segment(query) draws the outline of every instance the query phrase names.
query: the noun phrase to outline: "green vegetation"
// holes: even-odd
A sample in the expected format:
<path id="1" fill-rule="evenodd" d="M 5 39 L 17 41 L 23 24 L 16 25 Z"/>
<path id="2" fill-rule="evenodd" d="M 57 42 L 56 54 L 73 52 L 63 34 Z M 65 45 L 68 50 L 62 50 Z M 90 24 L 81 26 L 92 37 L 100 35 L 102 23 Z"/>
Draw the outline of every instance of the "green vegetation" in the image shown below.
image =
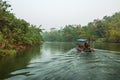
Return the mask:
<path id="1" fill-rule="evenodd" d="M 45 41 L 65 41 L 69 42 L 72 41 L 76 41 L 77 38 L 86 38 L 90 40 L 95 40 L 101 42 L 114 42 L 118 43 L 119 42 L 120 44 L 120 12 L 118 12 L 111 16 L 104 16 L 102 20 L 96 19 L 92 22 L 88 23 L 88 25 L 87 26 L 75 25 L 67 25 L 63 28 L 59 30 L 57 30 L 54 28 L 52 28 L 50 32 L 44 32 L 43 37 Z"/>
<path id="2" fill-rule="evenodd" d="M 43 31 L 39 28 L 42 26 L 38 27 L 34 26 L 36 25 L 31 25 L 31 24 L 22 19 L 18 19 L 13 15 L 15 14 L 11 13 L 8 9 L 12 6 L 5 1 L 1 0 L 0 1 L 0 56 L 14 54 L 19 51 L 25 49 L 27 46 L 36 44 L 40 44 L 42 40 L 42 37 L 40 33 L 41 32 Z"/>
<path id="3" fill-rule="evenodd" d="M 59 30 L 52 28 L 50 32 L 44 32 L 41 37 L 41 33 L 39 32 L 42 32 L 41 26 L 37 27 L 36 25 L 32 25 L 24 20 L 22 19 L 18 19 L 14 14 L 10 12 L 10 7 L 12 6 L 5 1 L 1 0 L 0 1 L 0 56 L 7 55 L 12 55 L 21 50 L 26 49 L 26 47 L 32 45 L 36 44 L 40 44 L 42 41 L 44 39 L 46 41 L 56 41 L 67 42 L 76 41 L 77 38 L 86 38 L 90 40 L 93 40 L 105 42 L 120 42 L 120 12 L 113 14 L 115 15 L 109 16 L 104 16 L 102 20 L 96 19 L 92 22 L 88 23 L 89 24 L 85 26 L 77 25 L 67 25 L 63 28 Z M 42 36 L 43 38 L 42 40 Z"/>

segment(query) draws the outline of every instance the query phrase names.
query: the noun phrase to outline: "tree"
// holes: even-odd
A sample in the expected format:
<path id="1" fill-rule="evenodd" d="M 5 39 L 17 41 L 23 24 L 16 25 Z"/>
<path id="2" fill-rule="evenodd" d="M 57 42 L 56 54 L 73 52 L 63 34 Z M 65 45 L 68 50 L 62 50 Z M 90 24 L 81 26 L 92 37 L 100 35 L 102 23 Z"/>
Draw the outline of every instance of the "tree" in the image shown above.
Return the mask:
<path id="1" fill-rule="evenodd" d="M 11 53 L 15 53 L 20 50 L 22 49 L 20 48 L 24 48 L 28 45 L 32 45 L 41 43 L 42 39 L 43 40 L 41 35 L 42 29 L 39 29 L 41 28 L 34 25 L 32 25 L 26 21 L 22 19 L 17 19 L 14 15 L 14 14 L 9 11 L 8 10 L 9 6 L 10 7 L 12 6 L 8 4 L 7 1 L 0 0 L 0 57 L 2 53 L 6 54 Z"/>

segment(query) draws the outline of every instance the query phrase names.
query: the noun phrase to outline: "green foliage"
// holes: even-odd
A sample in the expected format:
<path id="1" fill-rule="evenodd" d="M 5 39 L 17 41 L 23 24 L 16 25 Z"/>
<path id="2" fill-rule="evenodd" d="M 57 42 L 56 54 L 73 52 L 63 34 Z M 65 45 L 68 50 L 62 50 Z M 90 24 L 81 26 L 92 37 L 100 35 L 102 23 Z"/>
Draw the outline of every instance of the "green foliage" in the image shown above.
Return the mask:
<path id="1" fill-rule="evenodd" d="M 6 1 L 0 0 L 0 9 L 4 11 L 5 11 L 10 7 L 12 6 L 6 2 L 8 1 Z"/>
<path id="2" fill-rule="evenodd" d="M 41 33 L 39 32 L 42 32 L 42 29 L 39 29 L 41 28 L 34 25 L 29 25 L 31 24 L 22 19 L 17 19 L 14 15 L 14 14 L 7 10 L 10 6 L 11 7 L 11 5 L 9 5 L 6 1 L 0 0 L 0 50 L 1 48 L 0 52 L 0 56 L 3 52 L 3 54 L 9 54 L 17 52 L 18 49 L 19 51 L 19 46 L 21 49 L 21 45 L 23 46 L 37 44 L 41 43 L 42 39 Z"/>
<path id="3" fill-rule="evenodd" d="M 78 38 L 86 38 L 90 40 L 95 40 L 103 42 L 103 41 L 110 42 L 120 42 L 120 12 L 118 12 L 111 16 L 104 16 L 102 20 L 96 19 L 92 22 L 88 23 L 88 25 L 86 26 L 82 26 L 82 27 L 79 25 L 66 25 L 63 29 L 57 30 L 52 30 L 49 32 L 45 32 L 43 33 L 43 37 L 45 41 L 68 41 L 66 42 L 70 41 L 74 41 Z"/>
<path id="4" fill-rule="evenodd" d="M 4 50 L 0 50 L 0 54 L 1 52 L 0 57 L 2 56 L 6 56 L 11 55 L 12 56 L 16 54 L 16 50 L 10 49 L 12 50 L 6 50 L 8 49 Z"/>
<path id="5" fill-rule="evenodd" d="M 43 35 L 43 39 L 46 41 L 62 41 L 60 42 L 65 41 L 70 42 L 71 41 L 75 41 L 77 37 L 78 39 L 80 36 L 79 35 L 81 34 L 80 29 L 81 31 L 81 26 L 79 25 L 66 25 L 63 29 L 59 30 L 53 29 L 49 32 L 44 32 Z"/>

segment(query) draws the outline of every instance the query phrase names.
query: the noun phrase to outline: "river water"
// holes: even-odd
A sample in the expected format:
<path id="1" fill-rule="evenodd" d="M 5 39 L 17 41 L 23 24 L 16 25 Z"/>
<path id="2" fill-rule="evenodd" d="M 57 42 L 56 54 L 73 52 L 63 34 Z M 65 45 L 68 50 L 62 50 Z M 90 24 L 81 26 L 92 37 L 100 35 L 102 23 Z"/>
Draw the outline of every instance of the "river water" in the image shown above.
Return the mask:
<path id="1" fill-rule="evenodd" d="M 35 46 L 30 48 L 24 52 L 23 53 L 19 53 L 19 55 L 15 56 L 7 57 L 0 59 L 0 80 L 120 80 L 120 44 L 111 44 L 99 43 L 91 45 L 95 50 L 95 52 L 89 53 L 82 52 L 78 52 L 75 48 L 75 43 L 53 42 L 55 43 L 49 42 L 45 42 L 47 43 L 44 43 L 40 46 Z"/>

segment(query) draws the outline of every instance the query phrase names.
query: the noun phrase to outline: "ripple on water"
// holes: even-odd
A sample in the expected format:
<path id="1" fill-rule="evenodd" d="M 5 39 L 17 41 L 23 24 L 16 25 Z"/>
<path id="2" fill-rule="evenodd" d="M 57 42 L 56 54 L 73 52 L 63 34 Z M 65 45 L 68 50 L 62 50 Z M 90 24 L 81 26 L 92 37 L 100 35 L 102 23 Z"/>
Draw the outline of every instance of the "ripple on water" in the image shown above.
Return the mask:
<path id="1" fill-rule="evenodd" d="M 7 80 L 20 80 L 17 78 L 21 78 L 23 80 L 114 80 L 111 76 L 113 77 L 117 80 L 119 80 L 120 76 L 118 75 L 120 72 L 120 64 L 114 61 L 118 61 L 119 63 L 120 55 L 119 57 L 112 53 L 115 53 L 113 52 L 101 50 L 96 50 L 96 52 L 92 53 L 83 53 L 85 52 L 80 53 L 78 52 L 74 49 L 73 49 L 68 52 L 64 54 L 60 55 L 55 55 L 51 57 L 48 61 L 42 61 L 39 59 L 30 62 L 26 69 L 18 70 L 11 73 L 11 74 L 15 75 L 17 74 L 17 76 L 12 77 Z M 27 76 L 25 75 L 18 75 L 18 74 L 25 73 L 27 72 L 27 74 L 34 74 L 32 75 Z M 114 77 L 118 77 L 116 78 Z"/>

